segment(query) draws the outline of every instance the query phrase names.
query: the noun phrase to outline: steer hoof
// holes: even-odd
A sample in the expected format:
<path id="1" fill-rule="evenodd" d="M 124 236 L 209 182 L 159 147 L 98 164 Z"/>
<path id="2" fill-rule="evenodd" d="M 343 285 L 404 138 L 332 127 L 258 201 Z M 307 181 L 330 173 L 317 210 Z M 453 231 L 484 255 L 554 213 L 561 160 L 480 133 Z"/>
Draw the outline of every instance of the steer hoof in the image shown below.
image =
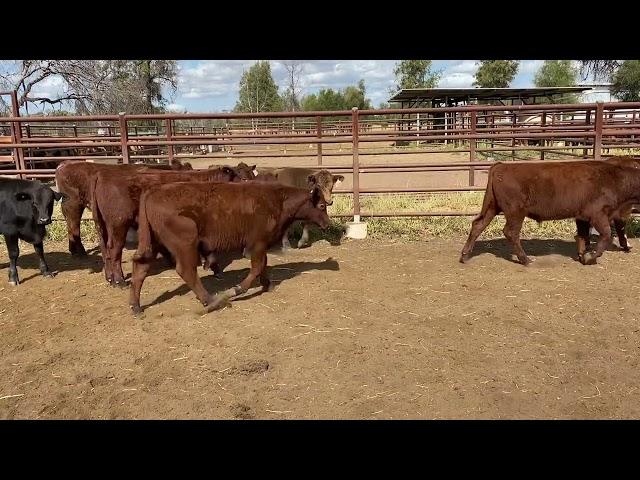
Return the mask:
<path id="1" fill-rule="evenodd" d="M 212 298 L 208 305 L 205 305 L 205 309 L 206 313 L 209 313 L 216 310 L 220 309 L 228 303 L 228 297 L 223 295 L 217 295 Z"/>
<path id="2" fill-rule="evenodd" d="M 626 247 L 621 247 L 621 250 L 627 253 L 629 253 L 632 248 L 633 247 L 628 246 Z"/>
<path id="3" fill-rule="evenodd" d="M 143 310 L 142 309 L 139 305 L 130 305 L 130 307 L 134 316 L 137 316 L 141 314 Z"/>
<path id="4" fill-rule="evenodd" d="M 588 252 L 584 254 L 583 259 L 583 264 L 586 265 L 592 265 L 597 264 L 597 258 L 594 252 Z"/>
<path id="5" fill-rule="evenodd" d="M 10 280 L 9 283 L 10 285 L 15 286 L 19 285 L 19 280 L 14 280 L 16 281 Z"/>
<path id="6" fill-rule="evenodd" d="M 57 272 L 45 271 L 47 272 L 42 272 L 42 276 L 46 278 L 53 278 L 56 276 Z"/>
<path id="7" fill-rule="evenodd" d="M 213 276 L 215 279 L 222 280 L 224 277 L 222 273 L 220 272 L 216 272 L 218 273 L 214 273 Z"/>
<path id="8" fill-rule="evenodd" d="M 311 246 L 308 243 L 304 242 L 298 242 L 297 247 L 300 249 L 305 248 Z"/>
<path id="9" fill-rule="evenodd" d="M 464 264 L 465 263 L 469 260 L 469 254 L 461 254 L 460 259 L 459 257 L 459 262 Z"/>

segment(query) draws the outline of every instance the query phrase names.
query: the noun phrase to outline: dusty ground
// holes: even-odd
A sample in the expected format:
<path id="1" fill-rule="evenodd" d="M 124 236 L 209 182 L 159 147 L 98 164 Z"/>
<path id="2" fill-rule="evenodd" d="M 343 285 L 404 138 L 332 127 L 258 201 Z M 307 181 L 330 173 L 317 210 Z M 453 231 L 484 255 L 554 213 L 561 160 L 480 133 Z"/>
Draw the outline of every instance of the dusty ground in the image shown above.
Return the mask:
<path id="1" fill-rule="evenodd" d="M 276 291 L 233 302 L 232 307 L 207 315 L 173 270 L 158 268 L 143 286 L 142 302 L 147 308 L 142 318 L 133 318 L 127 306 L 128 292 L 106 287 L 96 253 L 84 261 L 71 260 L 63 243 L 45 246 L 51 266 L 60 272 L 55 279 L 40 278 L 32 249 L 24 244 L 19 262 L 23 284 L 15 288 L 7 285 L 7 251 L 0 252 L 0 418 L 118 418 L 306 419 L 559 418 L 640 418 L 638 353 L 640 328 L 638 305 L 640 246 L 629 253 L 607 251 L 597 266 L 585 267 L 570 259 L 575 247 L 567 240 L 526 240 L 523 247 L 537 260 L 528 268 L 511 262 L 504 240 L 480 241 L 469 265 L 457 262 L 463 238 L 412 242 L 348 241 L 337 247 L 321 242 L 307 249 L 270 257 L 271 277 L 279 282 Z M 249 261 L 242 259 L 229 266 L 223 282 L 199 271 L 211 292 L 231 286 L 246 274 Z M 126 251 L 125 273 L 130 271 L 131 251 Z"/>

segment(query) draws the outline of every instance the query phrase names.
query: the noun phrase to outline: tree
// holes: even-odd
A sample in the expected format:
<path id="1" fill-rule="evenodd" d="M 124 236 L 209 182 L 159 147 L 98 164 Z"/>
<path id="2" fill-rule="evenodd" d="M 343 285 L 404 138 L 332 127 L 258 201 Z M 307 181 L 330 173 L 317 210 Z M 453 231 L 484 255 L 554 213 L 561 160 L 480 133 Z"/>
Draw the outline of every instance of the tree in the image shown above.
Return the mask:
<path id="1" fill-rule="evenodd" d="M 519 61 L 505 60 L 484 60 L 479 62 L 479 67 L 475 74 L 475 81 L 473 85 L 483 88 L 507 88 L 516 76 L 519 65 Z"/>
<path id="2" fill-rule="evenodd" d="M 432 60 L 402 60 L 395 65 L 394 72 L 396 84 L 395 89 L 390 89 L 391 93 L 395 93 L 396 91 L 407 88 L 435 88 L 437 85 L 442 75 L 442 70 L 438 71 L 432 71 Z"/>
<path id="3" fill-rule="evenodd" d="M 278 93 L 278 88 L 272 76 L 270 62 L 268 61 L 259 61 L 248 69 L 244 71 L 239 86 L 239 98 L 235 108 L 235 112 L 253 112 L 251 113 L 280 111 L 282 108 L 282 100 Z"/>
<path id="4" fill-rule="evenodd" d="M 582 78 L 586 80 L 587 78 L 591 77 L 595 80 L 609 80 L 617 69 L 621 66 L 623 62 L 619 60 L 582 60 L 580 63 L 580 71 Z"/>
<path id="5" fill-rule="evenodd" d="M 546 60 L 538 70 L 534 77 L 534 85 L 537 87 L 565 87 L 574 86 L 578 72 L 577 68 L 573 66 L 571 60 Z M 574 94 L 566 94 L 556 100 L 560 103 L 577 103 L 577 96 Z"/>
<path id="6" fill-rule="evenodd" d="M 304 111 L 350 110 L 354 107 L 361 109 L 371 109 L 371 102 L 366 96 L 365 80 L 360 80 L 356 86 L 349 86 L 342 90 L 322 89 L 316 94 L 311 94 L 304 97 L 302 101 L 302 107 Z"/>
<path id="7" fill-rule="evenodd" d="M 287 61 L 282 63 L 287 71 L 287 88 L 282 96 L 283 106 L 286 111 L 295 111 L 300 110 L 300 76 L 303 70 L 303 64 L 299 61 Z"/>
<path id="8" fill-rule="evenodd" d="M 171 97 L 177 89 L 177 68 L 175 60 L 24 60 L 12 62 L 1 62 L 0 75 L 0 86 L 6 89 L 14 89 L 18 91 L 18 107 L 24 107 L 28 111 L 28 104 L 50 105 L 75 104 L 77 113 L 102 114 L 110 114 L 125 111 L 129 113 L 154 113 L 163 110 L 167 100 L 164 96 L 163 89 L 168 85 Z M 35 87 L 45 81 L 54 78 L 62 79 L 61 91 L 59 95 L 36 96 L 32 93 Z"/>
<path id="9" fill-rule="evenodd" d="M 612 83 L 611 92 L 615 97 L 622 101 L 640 101 L 640 60 L 625 60 L 612 75 L 611 79 Z"/>

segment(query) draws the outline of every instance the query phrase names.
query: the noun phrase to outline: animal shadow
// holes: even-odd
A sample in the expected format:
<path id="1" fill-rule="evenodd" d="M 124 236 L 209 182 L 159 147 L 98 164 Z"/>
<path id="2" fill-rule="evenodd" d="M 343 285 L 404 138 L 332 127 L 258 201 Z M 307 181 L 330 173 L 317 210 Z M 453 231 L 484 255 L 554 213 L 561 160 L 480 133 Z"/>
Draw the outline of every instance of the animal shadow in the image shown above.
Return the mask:
<path id="1" fill-rule="evenodd" d="M 51 271 L 57 274 L 63 272 L 89 269 L 90 273 L 98 273 L 102 271 L 103 262 L 99 252 L 91 251 L 87 251 L 88 255 L 83 257 L 76 257 L 67 252 L 56 252 L 58 251 L 47 252 L 45 244 L 45 259 Z M 21 253 L 17 260 L 17 265 L 18 269 L 34 269 L 39 270 L 39 258 L 35 252 L 23 253 L 26 249 L 21 247 Z M 28 277 L 20 278 L 21 284 L 41 274 L 37 273 Z M 8 269 L 10 265 L 8 261 L 0 263 L 0 269 Z"/>
<path id="2" fill-rule="evenodd" d="M 276 287 L 283 282 L 294 278 L 305 272 L 316 270 L 320 270 L 339 271 L 339 265 L 337 261 L 332 258 L 329 258 L 321 262 L 311 262 L 305 261 L 282 264 L 267 267 L 269 277 L 274 287 Z M 203 285 L 208 292 L 214 294 L 230 288 L 239 284 L 249 274 L 249 268 L 242 269 L 223 272 L 223 279 L 216 279 L 211 273 L 205 277 L 201 278 Z M 159 296 L 146 306 L 156 305 L 164 302 L 176 296 L 182 296 L 192 291 L 186 284 L 182 283 L 179 287 L 171 291 L 167 291 Z M 261 288 L 252 293 L 246 293 L 240 297 L 234 298 L 233 302 L 250 299 L 263 293 Z M 258 284 L 257 279 L 252 286 L 253 287 Z"/>
<path id="3" fill-rule="evenodd" d="M 541 257 L 551 255 L 561 255 L 572 259 L 578 262 L 577 253 L 577 246 L 575 241 L 562 240 L 556 239 L 529 239 L 520 241 L 525 252 L 528 256 Z M 490 253 L 497 257 L 516 263 L 519 263 L 514 258 L 513 249 L 512 244 L 503 238 L 501 239 L 487 240 L 477 241 L 471 256 L 471 258 L 486 253 Z M 622 250 L 615 242 L 606 250 L 616 252 Z M 597 241 L 597 237 L 593 237 L 591 241 L 590 249 L 595 249 L 595 244 Z"/>

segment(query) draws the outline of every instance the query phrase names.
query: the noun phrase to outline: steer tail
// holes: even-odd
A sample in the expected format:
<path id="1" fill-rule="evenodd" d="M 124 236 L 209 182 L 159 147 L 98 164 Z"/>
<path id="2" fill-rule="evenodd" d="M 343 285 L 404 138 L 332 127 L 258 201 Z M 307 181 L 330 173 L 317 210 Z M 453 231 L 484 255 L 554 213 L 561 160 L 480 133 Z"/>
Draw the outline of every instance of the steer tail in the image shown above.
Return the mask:
<path id="1" fill-rule="evenodd" d="M 100 210 L 98 201 L 97 200 L 97 192 L 99 175 L 96 176 L 91 185 L 90 193 L 91 199 L 91 207 L 92 214 L 98 233 L 101 236 L 104 247 L 108 245 L 108 233 L 104 219 Z"/>
<path id="2" fill-rule="evenodd" d="M 139 262 L 147 262 L 154 259 L 153 248 L 153 242 L 151 228 L 148 218 L 146 204 L 147 193 L 144 191 L 140 198 L 138 218 L 138 248 L 132 259 Z"/>
<path id="3" fill-rule="evenodd" d="M 486 189 L 481 210 L 477 218 L 481 218 L 485 216 L 487 212 L 491 209 L 498 213 L 498 207 L 497 202 L 494 195 L 493 186 L 493 178 L 495 174 L 494 170 L 500 163 L 494 165 L 489 169 Z"/>

